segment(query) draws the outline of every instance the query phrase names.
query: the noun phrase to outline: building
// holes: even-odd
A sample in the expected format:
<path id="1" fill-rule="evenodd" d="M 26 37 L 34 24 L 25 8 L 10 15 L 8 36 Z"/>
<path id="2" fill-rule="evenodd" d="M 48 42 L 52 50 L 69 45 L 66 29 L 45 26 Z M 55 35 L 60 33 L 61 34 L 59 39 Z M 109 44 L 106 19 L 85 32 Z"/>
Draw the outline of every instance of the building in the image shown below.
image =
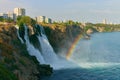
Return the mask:
<path id="1" fill-rule="evenodd" d="M 52 20 L 49 18 L 45 18 L 45 23 L 52 23 Z"/>
<path id="2" fill-rule="evenodd" d="M 24 8 L 14 8 L 14 12 L 1 13 L 0 14 L 0 18 L 8 19 L 12 19 L 12 20 L 16 21 L 18 16 L 25 16 L 26 13 Z"/>
<path id="3" fill-rule="evenodd" d="M 12 20 L 16 21 L 16 14 L 15 14 L 12 12 L 7 12 L 8 16 L 8 19 L 14 19 Z"/>
<path id="4" fill-rule="evenodd" d="M 0 16 L 5 19 L 8 19 L 8 14 L 4 13 L 0 13 Z"/>
<path id="5" fill-rule="evenodd" d="M 14 15 L 15 13 L 17 17 L 20 16 L 25 16 L 26 14 L 26 12 L 24 8 L 14 8 Z"/>
<path id="6" fill-rule="evenodd" d="M 15 21 L 16 21 L 16 14 L 15 14 L 11 12 L 6 12 L 8 13 L 0 13 L 0 17 L 6 19 L 11 19 Z"/>
<path id="7" fill-rule="evenodd" d="M 38 16 L 37 18 L 36 16 L 36 21 L 41 23 L 44 22 L 45 22 L 45 16 Z"/>
<path id="8" fill-rule="evenodd" d="M 107 24 L 107 20 L 105 18 L 103 21 L 103 24 Z"/>
<path id="9" fill-rule="evenodd" d="M 38 16 L 37 18 L 36 16 L 36 21 L 39 23 L 44 23 L 42 22 L 47 23 L 52 23 L 52 20 L 51 19 L 46 17 L 47 16 Z"/>

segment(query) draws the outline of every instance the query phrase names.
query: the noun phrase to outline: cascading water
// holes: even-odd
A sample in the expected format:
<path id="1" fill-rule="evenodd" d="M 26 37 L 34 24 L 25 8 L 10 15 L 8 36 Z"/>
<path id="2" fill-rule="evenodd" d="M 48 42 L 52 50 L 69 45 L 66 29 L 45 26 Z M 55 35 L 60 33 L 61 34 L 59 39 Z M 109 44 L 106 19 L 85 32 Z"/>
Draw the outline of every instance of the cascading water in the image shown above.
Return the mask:
<path id="1" fill-rule="evenodd" d="M 120 41 L 119 41 L 120 39 L 119 34 L 120 36 L 120 32 L 114 32 L 112 33 L 98 33 L 91 35 L 91 36 L 90 40 L 86 40 L 84 39 L 80 40 L 78 44 L 77 44 L 75 49 L 70 59 L 70 60 L 79 65 L 79 67 L 77 68 L 73 68 L 60 70 L 56 70 L 51 77 L 49 77 L 42 80 L 46 80 L 78 80 L 120 80 Z"/>
<path id="2" fill-rule="evenodd" d="M 65 59 L 60 57 L 57 55 L 56 54 L 53 49 L 48 40 L 46 34 L 45 36 L 45 32 L 42 26 L 37 25 L 36 27 L 40 27 L 40 33 L 42 33 L 38 35 L 40 36 L 37 36 L 41 45 L 42 51 L 41 50 L 43 57 L 44 55 L 44 59 L 46 63 L 51 65 L 54 69 L 58 69 L 67 68 L 76 67 L 76 65 L 73 66 L 73 63 L 69 62 Z"/>
<path id="3" fill-rule="evenodd" d="M 39 51 L 40 50 L 38 50 L 30 43 L 28 35 L 28 31 L 27 26 L 24 26 L 25 30 L 25 36 L 24 36 L 26 43 L 27 49 L 29 53 L 31 56 L 35 56 L 37 59 L 41 64 L 45 64 L 44 58 L 43 57 Z"/>
<path id="4" fill-rule="evenodd" d="M 55 70 L 52 76 L 44 78 L 43 80 L 76 80 L 120 80 L 120 57 L 119 59 L 120 53 L 119 55 L 120 50 L 119 45 L 120 47 L 119 39 L 118 37 L 120 34 L 119 32 L 113 33 L 104 33 L 96 34 L 92 35 L 91 39 L 89 40 L 81 40 L 76 47 L 74 51 L 72 56 L 71 56 L 70 60 L 80 65 L 80 66 L 75 67 L 77 66 L 76 65 L 70 62 L 69 62 L 64 59 L 57 56 L 50 45 L 46 36 L 44 33 L 42 27 L 40 30 L 42 31 L 38 32 L 42 34 L 36 35 L 40 43 L 41 47 L 41 51 L 37 49 L 30 43 L 28 35 L 27 26 L 25 26 L 25 36 L 24 34 L 25 42 L 23 43 L 26 43 L 27 49 L 30 55 L 35 56 L 40 63 L 45 64 L 50 64 L 54 69 L 58 69 L 60 70 Z M 20 37 L 19 38 L 20 40 Z"/>
<path id="5" fill-rule="evenodd" d="M 38 38 L 40 43 L 41 43 L 42 53 L 46 62 L 46 63 L 51 64 L 56 62 L 54 61 L 58 61 L 58 58 L 53 49 L 48 41 L 48 40 L 45 34 L 44 29 L 40 26 L 39 25 L 41 32 L 41 37 L 39 34 Z"/>
<path id="6" fill-rule="evenodd" d="M 57 56 L 54 51 L 47 38 L 44 31 L 43 27 L 42 27 L 38 25 L 36 25 L 36 29 L 39 29 L 40 28 L 40 30 L 36 30 L 38 34 L 36 35 L 40 44 L 41 48 L 41 51 L 34 47 L 30 42 L 28 35 L 28 28 L 25 24 L 24 26 L 25 30 L 24 40 L 25 38 L 25 43 L 27 47 L 27 49 L 29 53 L 31 56 L 35 56 L 40 63 L 41 64 L 49 64 L 55 69 L 57 69 L 68 68 L 72 66 L 73 67 L 77 66 L 75 64 L 74 66 L 71 64 L 74 64 L 67 61 L 67 60 Z M 21 39 L 22 39 L 22 38 L 18 38 Z M 39 28 L 37 28 L 38 26 Z M 18 36 L 19 37 L 19 33 Z"/>
<path id="7" fill-rule="evenodd" d="M 19 33 L 19 28 L 16 24 L 15 28 L 16 26 L 17 32 L 18 37 L 22 44 L 24 43 L 24 42 L 20 36 Z"/>

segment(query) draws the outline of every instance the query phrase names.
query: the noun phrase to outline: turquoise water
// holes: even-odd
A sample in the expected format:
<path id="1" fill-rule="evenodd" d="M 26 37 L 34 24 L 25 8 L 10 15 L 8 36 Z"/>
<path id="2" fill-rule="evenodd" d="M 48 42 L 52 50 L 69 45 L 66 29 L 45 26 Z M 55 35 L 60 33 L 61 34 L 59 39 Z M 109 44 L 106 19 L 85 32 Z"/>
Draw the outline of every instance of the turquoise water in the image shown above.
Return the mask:
<path id="1" fill-rule="evenodd" d="M 120 32 L 113 32 L 111 33 L 98 33 L 91 35 L 91 36 L 90 40 L 84 40 L 84 39 L 79 42 L 76 47 L 74 51 L 72 56 L 71 57 L 72 62 L 73 60 L 78 63 L 84 63 L 88 62 L 93 63 L 119 63 L 120 61 Z"/>
<path id="2" fill-rule="evenodd" d="M 120 80 L 120 32 L 113 32 L 111 33 L 98 33 L 91 35 L 91 36 L 90 40 L 85 40 L 83 39 L 77 44 L 75 49 L 70 59 L 70 61 L 78 65 L 79 66 L 69 68 L 57 70 L 55 70 L 52 76 L 44 78 L 43 80 Z M 72 63 L 71 65 L 73 65 Z"/>
<path id="3" fill-rule="evenodd" d="M 105 68 L 101 68 L 87 69 L 78 68 L 72 69 L 67 69 L 59 70 L 55 71 L 53 75 L 52 76 L 45 79 L 43 80 L 120 80 L 120 66 L 111 66 L 113 67 Z"/>

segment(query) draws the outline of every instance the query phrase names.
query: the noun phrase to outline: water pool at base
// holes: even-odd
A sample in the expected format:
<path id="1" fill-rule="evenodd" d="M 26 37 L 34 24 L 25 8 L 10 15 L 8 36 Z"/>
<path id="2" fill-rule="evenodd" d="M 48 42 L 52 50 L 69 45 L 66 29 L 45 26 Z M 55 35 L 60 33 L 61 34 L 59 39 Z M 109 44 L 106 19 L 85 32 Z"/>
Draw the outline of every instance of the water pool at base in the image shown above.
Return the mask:
<path id="1" fill-rule="evenodd" d="M 91 35 L 91 36 L 90 40 L 80 40 L 73 52 L 70 58 L 70 61 L 78 65 L 77 67 L 66 68 L 64 69 L 54 70 L 54 74 L 53 72 L 52 76 L 43 78 L 43 80 L 120 80 L 120 32 L 113 32 L 111 33 L 98 33 Z M 63 63 L 62 65 L 64 65 Z M 71 65 L 73 65 L 72 63 Z"/>

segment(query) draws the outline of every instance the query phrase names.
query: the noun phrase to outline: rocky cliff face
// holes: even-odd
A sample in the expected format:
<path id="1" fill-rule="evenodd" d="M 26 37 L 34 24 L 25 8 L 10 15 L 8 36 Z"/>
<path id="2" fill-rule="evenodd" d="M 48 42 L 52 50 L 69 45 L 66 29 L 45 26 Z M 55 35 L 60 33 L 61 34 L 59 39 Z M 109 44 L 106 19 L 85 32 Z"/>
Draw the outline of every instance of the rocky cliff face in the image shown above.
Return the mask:
<path id="1" fill-rule="evenodd" d="M 25 44 L 21 44 L 21 43 L 17 36 L 17 29 L 12 25 L 0 25 L 0 78 L 3 80 L 38 80 L 41 76 L 42 75 L 47 75 L 47 74 L 49 75 L 51 70 L 50 67 L 51 66 L 43 65 L 39 65 L 39 64 L 35 57 L 31 56 L 29 56 L 27 50 L 26 51 L 26 46 Z M 33 34 L 31 30 L 31 35 Z"/>
<path id="2" fill-rule="evenodd" d="M 74 25 L 63 25 L 55 24 L 57 25 L 51 24 L 47 25 L 43 25 L 45 29 L 46 35 L 47 35 L 50 42 L 56 52 L 60 52 L 65 51 L 63 52 L 67 53 L 67 51 L 70 47 L 74 40 L 78 35 L 82 35 L 83 31 L 80 26 Z"/>

